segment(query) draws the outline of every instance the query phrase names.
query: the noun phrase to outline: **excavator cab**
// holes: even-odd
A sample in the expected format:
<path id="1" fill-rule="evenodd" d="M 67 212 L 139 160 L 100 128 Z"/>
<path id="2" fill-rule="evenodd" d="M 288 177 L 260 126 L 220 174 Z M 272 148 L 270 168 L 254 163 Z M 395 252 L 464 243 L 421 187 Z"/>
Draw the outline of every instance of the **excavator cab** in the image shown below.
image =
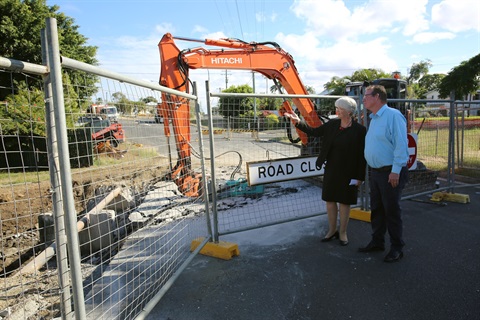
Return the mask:
<path id="1" fill-rule="evenodd" d="M 406 99 L 407 95 L 407 83 L 405 80 L 394 78 L 383 78 L 372 81 L 371 85 L 381 85 L 385 87 L 387 94 L 387 99 Z M 407 104 L 404 102 L 392 102 L 388 104 L 390 107 L 398 109 L 406 118 L 407 116 Z"/>

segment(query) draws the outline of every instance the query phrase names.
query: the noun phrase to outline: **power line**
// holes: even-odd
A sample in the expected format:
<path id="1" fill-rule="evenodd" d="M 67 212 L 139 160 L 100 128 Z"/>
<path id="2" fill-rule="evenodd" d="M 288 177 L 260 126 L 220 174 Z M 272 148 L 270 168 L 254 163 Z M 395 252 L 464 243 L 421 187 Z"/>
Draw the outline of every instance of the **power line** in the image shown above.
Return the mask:
<path id="1" fill-rule="evenodd" d="M 223 22 L 222 15 L 219 8 L 216 0 L 214 1 L 215 3 L 215 5 L 217 9 L 218 15 L 220 18 L 222 25 L 225 31 L 227 29 L 225 23 Z"/>
<path id="2" fill-rule="evenodd" d="M 243 39 L 245 39 L 244 35 L 241 21 L 240 16 L 238 5 L 238 4 L 237 0 L 235 1 L 237 12 L 237 14 L 239 22 L 242 38 Z"/>

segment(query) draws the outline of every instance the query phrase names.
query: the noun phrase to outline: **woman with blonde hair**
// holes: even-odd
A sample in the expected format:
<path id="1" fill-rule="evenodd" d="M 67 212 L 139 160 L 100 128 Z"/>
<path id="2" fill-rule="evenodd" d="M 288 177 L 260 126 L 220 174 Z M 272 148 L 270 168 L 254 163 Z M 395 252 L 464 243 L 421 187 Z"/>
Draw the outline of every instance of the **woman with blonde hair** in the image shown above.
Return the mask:
<path id="1" fill-rule="evenodd" d="M 358 188 L 364 180 L 366 169 L 366 162 L 364 158 L 364 151 L 366 128 L 355 121 L 354 117 L 357 106 L 356 101 L 349 97 L 343 97 L 336 100 L 335 104 L 337 117 L 316 128 L 310 127 L 294 113 L 285 114 L 297 128 L 311 136 L 323 137 L 322 147 L 317 159 L 317 167 L 324 167 L 324 174 L 322 192 L 322 200 L 326 201 L 329 230 L 321 241 L 328 242 L 338 238 L 340 245 L 344 246 L 348 245 L 347 228 L 351 205 L 357 204 L 357 198 Z M 337 229 L 338 214 L 340 218 L 340 225 Z"/>

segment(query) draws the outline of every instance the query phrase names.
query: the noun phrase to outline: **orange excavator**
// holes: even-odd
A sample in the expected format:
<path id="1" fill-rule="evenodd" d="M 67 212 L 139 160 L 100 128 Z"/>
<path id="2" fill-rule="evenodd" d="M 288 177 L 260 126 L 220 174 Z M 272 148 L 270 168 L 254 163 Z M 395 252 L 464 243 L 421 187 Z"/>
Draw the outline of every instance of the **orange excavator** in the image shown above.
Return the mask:
<path id="1" fill-rule="evenodd" d="M 236 39 L 211 39 L 199 40 L 173 36 L 168 32 L 162 38 L 159 44 L 161 70 L 159 84 L 169 88 L 188 93 L 190 88 L 189 69 L 217 69 L 248 70 L 257 72 L 269 79 L 273 80 L 279 89 L 283 87 L 288 94 L 309 95 L 300 78 L 291 55 L 286 52 L 275 42 L 246 42 Z M 166 137 L 170 136 L 169 122 L 171 121 L 174 133 L 178 155 L 178 160 L 170 175 L 170 179 L 176 183 L 180 192 L 187 196 L 194 197 L 199 196 L 199 187 L 201 176 L 193 172 L 191 168 L 190 123 L 190 104 L 187 99 L 162 92 L 162 102 L 158 104 L 158 113 L 164 120 L 164 129 Z M 307 98 L 293 98 L 292 101 L 309 126 L 316 127 L 322 125 L 322 121 L 313 102 Z M 219 48 L 210 49 L 199 47 L 181 50 L 175 45 L 175 40 L 200 42 L 206 45 Z M 297 133 L 302 143 L 302 150 L 309 148 L 310 138 L 297 129 Z M 280 114 L 286 111 L 293 112 L 292 108 L 285 98 Z"/>

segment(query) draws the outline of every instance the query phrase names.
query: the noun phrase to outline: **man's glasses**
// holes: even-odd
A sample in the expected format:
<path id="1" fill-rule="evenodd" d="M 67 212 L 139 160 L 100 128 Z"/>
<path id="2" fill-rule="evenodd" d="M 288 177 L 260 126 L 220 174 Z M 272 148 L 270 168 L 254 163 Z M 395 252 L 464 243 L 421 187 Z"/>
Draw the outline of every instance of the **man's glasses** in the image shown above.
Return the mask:
<path id="1" fill-rule="evenodd" d="M 372 97 L 376 95 L 377 94 L 371 93 L 367 93 L 363 95 L 366 96 L 372 96 Z"/>

